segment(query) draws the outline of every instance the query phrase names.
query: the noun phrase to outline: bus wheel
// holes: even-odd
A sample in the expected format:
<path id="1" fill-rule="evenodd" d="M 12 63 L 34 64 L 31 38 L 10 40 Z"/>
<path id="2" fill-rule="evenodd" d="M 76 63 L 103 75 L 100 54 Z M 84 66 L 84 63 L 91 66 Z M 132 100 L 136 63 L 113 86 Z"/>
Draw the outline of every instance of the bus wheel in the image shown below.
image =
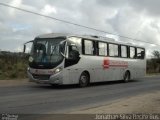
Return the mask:
<path id="1" fill-rule="evenodd" d="M 89 75 L 85 72 L 83 72 L 80 77 L 79 81 L 79 85 L 80 87 L 84 87 L 88 86 L 89 82 Z"/>
<path id="2" fill-rule="evenodd" d="M 130 72 L 128 71 L 126 71 L 124 75 L 124 82 L 128 82 L 130 79 Z"/>

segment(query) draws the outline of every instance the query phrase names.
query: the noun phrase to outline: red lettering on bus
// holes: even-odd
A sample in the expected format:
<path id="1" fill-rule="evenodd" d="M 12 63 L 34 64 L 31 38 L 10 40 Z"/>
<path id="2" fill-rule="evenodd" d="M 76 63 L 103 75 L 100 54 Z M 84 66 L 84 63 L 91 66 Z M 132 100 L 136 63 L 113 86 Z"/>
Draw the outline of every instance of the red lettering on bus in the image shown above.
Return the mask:
<path id="1" fill-rule="evenodd" d="M 105 58 L 103 61 L 103 68 L 106 69 L 110 68 L 111 67 L 122 67 L 127 68 L 128 66 L 128 62 L 124 61 L 121 61 L 109 60 L 109 58 Z"/>
<path id="2" fill-rule="evenodd" d="M 105 69 L 109 68 L 109 59 L 107 58 L 105 58 L 103 62 L 103 68 Z"/>

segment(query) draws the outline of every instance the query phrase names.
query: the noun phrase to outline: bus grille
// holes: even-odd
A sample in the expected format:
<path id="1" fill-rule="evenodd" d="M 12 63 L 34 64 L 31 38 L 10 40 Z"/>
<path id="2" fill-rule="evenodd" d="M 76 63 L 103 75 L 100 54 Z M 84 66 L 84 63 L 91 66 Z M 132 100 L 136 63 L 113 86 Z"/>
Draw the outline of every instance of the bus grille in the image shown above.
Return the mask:
<path id="1" fill-rule="evenodd" d="M 33 78 L 35 79 L 42 80 L 49 80 L 50 76 L 51 75 L 39 75 L 33 74 Z"/>

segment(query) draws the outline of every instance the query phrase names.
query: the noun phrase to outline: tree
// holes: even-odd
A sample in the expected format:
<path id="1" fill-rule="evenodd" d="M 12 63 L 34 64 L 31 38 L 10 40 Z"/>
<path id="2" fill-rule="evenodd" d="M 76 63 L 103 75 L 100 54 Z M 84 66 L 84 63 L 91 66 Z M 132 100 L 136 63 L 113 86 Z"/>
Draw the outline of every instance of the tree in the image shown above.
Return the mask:
<path id="1" fill-rule="evenodd" d="M 152 60 L 152 65 L 153 65 L 157 68 L 155 68 L 157 72 L 160 72 L 160 52 L 155 50 L 156 51 L 152 51 L 154 52 L 152 53 L 154 58 Z"/>
<path id="2" fill-rule="evenodd" d="M 155 50 L 154 50 L 152 54 L 153 54 L 154 58 L 160 59 L 160 52 Z"/>

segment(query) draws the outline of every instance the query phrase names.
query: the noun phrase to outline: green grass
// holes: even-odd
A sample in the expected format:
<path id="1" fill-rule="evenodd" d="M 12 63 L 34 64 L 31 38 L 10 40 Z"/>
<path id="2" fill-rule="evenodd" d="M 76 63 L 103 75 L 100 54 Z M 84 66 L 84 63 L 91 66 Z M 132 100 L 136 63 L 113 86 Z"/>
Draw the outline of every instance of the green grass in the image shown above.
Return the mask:
<path id="1" fill-rule="evenodd" d="M 27 65 L 23 63 L 21 63 L 20 62 L 21 66 L 19 66 L 19 62 L 18 64 L 10 65 L 6 67 L 2 70 L 0 72 L 0 77 L 1 81 L 3 79 L 11 79 L 22 78 L 26 78 L 26 73 Z"/>
<path id="2" fill-rule="evenodd" d="M 21 58 L 16 58 L 13 56 L 11 57 L 1 57 L 0 60 L 0 80 L 16 79 L 22 78 L 26 78 L 27 77 L 26 73 L 27 67 L 28 62 L 27 64 L 27 59 Z"/>

